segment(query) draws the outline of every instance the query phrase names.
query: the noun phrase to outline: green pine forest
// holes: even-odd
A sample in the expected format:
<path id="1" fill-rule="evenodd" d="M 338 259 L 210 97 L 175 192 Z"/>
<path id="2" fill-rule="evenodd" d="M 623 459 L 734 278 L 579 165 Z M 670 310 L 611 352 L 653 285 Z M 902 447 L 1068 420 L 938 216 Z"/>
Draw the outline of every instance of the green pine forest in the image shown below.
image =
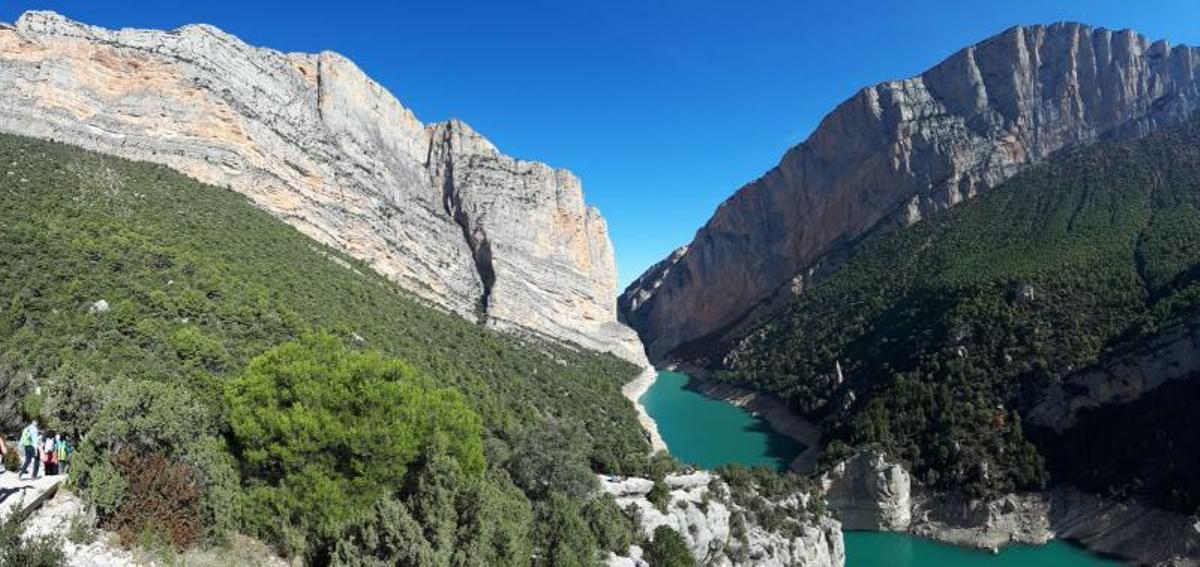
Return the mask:
<path id="1" fill-rule="evenodd" d="M 0 135 L 0 426 L 13 439 L 27 416 L 41 416 L 43 428 L 65 432 L 76 444 L 74 488 L 96 508 L 101 524 L 131 543 L 154 541 L 176 548 L 220 543 L 235 531 L 259 537 L 284 553 L 318 564 L 525 565 L 590 565 L 605 549 L 624 551 L 636 538 L 632 523 L 611 498 L 597 497 L 595 473 L 647 474 L 671 463 L 651 458 L 633 409 L 618 389 L 639 370 L 613 357 L 494 332 L 415 300 L 362 264 L 314 242 L 229 190 L 204 185 L 162 166 L 131 162 L 56 143 Z M 91 309 L 101 299 L 109 310 Z"/>
<path id="2" fill-rule="evenodd" d="M 1189 412 L 1181 408 L 1130 415 L 1130 409 L 1098 411 L 1062 437 L 1022 425 L 1022 416 L 1049 385 L 1134 345 L 1200 310 L 1200 124 L 1194 122 L 1135 141 L 1109 141 L 1061 153 L 973 200 L 903 230 L 868 234 L 852 249 L 839 269 L 736 340 L 710 347 L 707 359 L 719 378 L 775 393 L 823 425 L 826 462 L 838 459 L 857 447 L 875 446 L 908 464 L 922 483 L 943 490 L 961 490 L 973 498 L 1040 488 L 1063 480 L 1103 494 L 1145 497 L 1157 504 L 1193 514 L 1200 508 L 1200 435 Z M 1184 384 L 1169 387 L 1195 404 L 1195 388 Z M 837 382 L 835 369 L 840 363 L 845 382 Z M 1118 414 L 1130 428 L 1113 425 Z"/>

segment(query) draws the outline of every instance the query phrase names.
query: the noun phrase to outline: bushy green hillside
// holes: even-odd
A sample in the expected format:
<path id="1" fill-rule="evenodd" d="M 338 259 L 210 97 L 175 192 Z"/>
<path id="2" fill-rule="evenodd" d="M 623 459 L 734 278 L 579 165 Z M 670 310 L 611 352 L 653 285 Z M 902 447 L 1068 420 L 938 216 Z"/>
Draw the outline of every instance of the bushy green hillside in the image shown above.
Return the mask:
<path id="1" fill-rule="evenodd" d="M 210 477 L 238 473 L 232 484 L 249 487 L 262 480 L 260 460 L 239 468 L 227 464 L 234 455 L 261 458 L 270 453 L 240 454 L 245 438 L 233 445 L 223 388 L 258 354 L 317 332 L 329 333 L 350 347 L 404 360 L 425 384 L 457 390 L 481 418 L 490 479 L 504 477 L 492 491 L 507 494 L 514 482 L 533 497 L 536 514 L 557 490 L 578 489 L 570 483 L 595 483 L 590 471 L 643 472 L 648 448 L 633 410 L 618 390 L 638 369 L 618 359 L 496 333 L 422 304 L 360 264 L 308 239 L 232 192 L 203 185 L 164 167 L 115 159 L 64 145 L 0 135 L 0 385 L 3 389 L 1 422 L 10 437 L 16 433 L 21 410 L 48 415 L 52 426 L 86 438 L 79 444 L 101 454 L 80 456 L 112 473 L 108 453 L 142 442 L 189 461 Z M 116 511 L 124 496 L 119 483 L 91 490 Z M 538 440 L 549 434 L 570 446 L 544 448 Z M 535 487 L 520 485 L 534 467 L 543 467 Z M 236 510 L 240 488 L 217 499 Z M 251 523 L 244 519 L 219 518 L 237 529 Z M 338 465 L 339 474 L 355 477 L 363 472 Z M 285 534 L 293 547 L 305 534 Z M 572 479 L 560 487 L 545 478 Z M 103 299 L 109 310 L 93 307 Z"/>
<path id="2" fill-rule="evenodd" d="M 1057 156 L 972 201 L 899 232 L 868 237 L 836 272 L 781 310 L 730 348 L 717 350 L 721 377 L 780 394 L 800 410 L 825 420 L 830 459 L 845 453 L 847 447 L 878 444 L 910 463 L 921 479 L 941 488 L 963 488 L 975 495 L 1038 487 L 1051 480 L 1041 453 L 1021 426 L 1021 414 L 1048 385 L 1103 358 L 1110 348 L 1152 334 L 1200 304 L 1200 131 L 1192 124 L 1138 141 L 1108 142 Z M 835 364 L 844 370 L 845 382 L 836 380 Z"/>

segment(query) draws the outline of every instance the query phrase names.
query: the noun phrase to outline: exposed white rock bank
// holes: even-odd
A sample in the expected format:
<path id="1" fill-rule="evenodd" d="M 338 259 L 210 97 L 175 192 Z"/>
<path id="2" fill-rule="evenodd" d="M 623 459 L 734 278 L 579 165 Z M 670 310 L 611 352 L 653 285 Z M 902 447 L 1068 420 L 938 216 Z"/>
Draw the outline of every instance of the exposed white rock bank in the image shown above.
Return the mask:
<path id="1" fill-rule="evenodd" d="M 1174 513 L 1086 493 L 1067 486 L 1060 486 L 1043 493 L 1009 494 L 991 501 L 965 499 L 953 494 L 929 492 L 913 480 L 902 465 L 889 462 L 882 454 L 865 452 L 843 461 L 821 477 L 829 510 L 846 528 L 905 532 L 956 545 L 995 550 L 1014 543 L 1040 545 L 1057 538 L 1077 541 L 1092 551 L 1121 557 L 1139 564 L 1185 566 L 1200 565 L 1200 528 L 1193 519 Z"/>

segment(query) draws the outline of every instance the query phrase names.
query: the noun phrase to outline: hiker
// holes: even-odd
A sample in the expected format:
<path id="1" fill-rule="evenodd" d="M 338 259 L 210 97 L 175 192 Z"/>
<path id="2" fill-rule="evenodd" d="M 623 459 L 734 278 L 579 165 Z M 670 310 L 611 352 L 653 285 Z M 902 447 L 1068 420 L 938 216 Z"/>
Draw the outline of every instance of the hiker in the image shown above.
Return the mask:
<path id="1" fill-rule="evenodd" d="M 71 449 L 64 437 L 60 434 L 56 432 L 55 439 L 55 451 L 57 459 L 58 473 L 62 475 L 69 475 L 69 458 Z"/>
<path id="2" fill-rule="evenodd" d="M 33 419 L 29 424 L 22 432 L 19 443 L 24 453 L 24 459 L 23 464 L 19 473 L 19 478 L 24 477 L 29 466 L 33 464 L 33 474 L 31 478 L 37 478 L 40 464 L 38 449 L 40 442 L 40 436 L 37 424 L 37 420 Z"/>
<path id="3" fill-rule="evenodd" d="M 7 445 L 2 435 L 0 438 L 0 474 L 7 471 L 7 467 L 5 464 L 5 458 L 8 452 Z"/>
<path id="4" fill-rule="evenodd" d="M 50 431 L 44 439 L 41 448 L 41 455 L 43 463 L 43 469 L 46 476 L 58 475 L 57 456 L 55 449 L 54 431 Z"/>

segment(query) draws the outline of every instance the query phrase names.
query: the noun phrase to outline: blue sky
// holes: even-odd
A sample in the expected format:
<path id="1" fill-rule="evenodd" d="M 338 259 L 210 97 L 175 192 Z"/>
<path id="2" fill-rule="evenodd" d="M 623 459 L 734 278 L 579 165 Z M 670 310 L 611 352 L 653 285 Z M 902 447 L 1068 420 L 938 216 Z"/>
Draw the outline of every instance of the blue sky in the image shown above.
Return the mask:
<path id="1" fill-rule="evenodd" d="M 1112 28 L 1128 28 L 1176 43 L 1200 44 L 1200 0 L 952 1 L 775 1 L 557 0 L 508 2 L 438 1 L 278 1 L 0 0 L 0 21 L 12 21 L 25 9 L 54 9 L 78 20 L 107 27 L 173 28 L 194 21 L 214 24 L 254 44 L 287 51 L 333 50 L 349 56 L 427 122 L 455 117 L 465 120 L 509 154 L 571 169 L 583 179 L 586 198 L 605 213 L 616 249 L 622 286 L 678 245 L 685 244 L 724 198 L 774 165 L 787 148 L 803 140 L 827 112 L 862 86 L 918 73 L 962 47 L 1019 24 L 1072 20 Z"/>

